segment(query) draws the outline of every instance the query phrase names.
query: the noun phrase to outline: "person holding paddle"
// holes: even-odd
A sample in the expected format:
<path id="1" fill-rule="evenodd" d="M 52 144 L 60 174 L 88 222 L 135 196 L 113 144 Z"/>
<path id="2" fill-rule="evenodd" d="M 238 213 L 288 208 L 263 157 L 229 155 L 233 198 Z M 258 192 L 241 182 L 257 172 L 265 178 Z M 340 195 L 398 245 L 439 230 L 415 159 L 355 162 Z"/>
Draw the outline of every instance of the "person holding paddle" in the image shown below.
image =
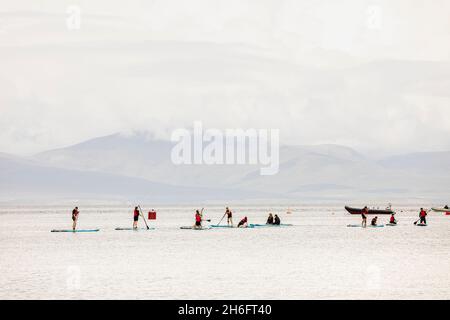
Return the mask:
<path id="1" fill-rule="evenodd" d="M 420 219 L 420 224 L 425 224 L 423 225 L 427 224 L 426 220 L 427 212 L 422 208 L 421 207 L 419 215 Z"/>
<path id="2" fill-rule="evenodd" d="M 140 212 L 138 207 L 135 207 L 133 214 L 133 229 L 137 229 L 138 227 L 138 223 Z"/>
<path id="3" fill-rule="evenodd" d="M 194 227 L 197 228 L 202 228 L 202 216 L 199 210 L 196 210 L 195 219 L 195 223 Z"/>
<path id="4" fill-rule="evenodd" d="M 79 207 L 75 207 L 72 211 L 73 228 L 73 231 L 77 230 L 76 229 L 77 222 L 79 213 L 78 208 Z"/>
<path id="5" fill-rule="evenodd" d="M 229 225 L 233 226 L 232 216 L 232 212 L 227 206 L 226 209 L 225 214 L 227 217 L 227 225 Z"/>

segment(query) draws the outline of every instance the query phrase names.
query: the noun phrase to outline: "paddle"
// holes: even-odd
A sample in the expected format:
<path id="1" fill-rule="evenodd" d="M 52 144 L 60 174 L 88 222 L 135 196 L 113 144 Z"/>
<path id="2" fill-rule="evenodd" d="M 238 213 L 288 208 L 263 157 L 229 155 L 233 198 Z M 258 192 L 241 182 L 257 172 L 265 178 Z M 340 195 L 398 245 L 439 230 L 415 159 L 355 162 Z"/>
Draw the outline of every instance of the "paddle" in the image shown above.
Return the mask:
<path id="1" fill-rule="evenodd" d="M 145 218 L 142 212 L 140 205 L 138 205 L 139 210 L 142 217 L 144 221 L 147 228 L 147 230 L 149 230 L 149 226 L 148 226 Z"/>
<path id="2" fill-rule="evenodd" d="M 414 225 L 418 225 L 417 224 L 421 218 L 419 216 L 419 219 L 414 222 Z M 431 210 L 427 210 L 426 213 L 427 213 Z"/>
<path id="3" fill-rule="evenodd" d="M 225 213 L 217 225 L 221 225 L 220 224 L 224 218 L 226 214 L 227 213 Z"/>
<path id="4" fill-rule="evenodd" d="M 202 222 L 203 221 L 211 222 L 211 219 L 203 219 L 203 212 L 204 208 L 202 208 L 200 214 L 202 218 Z"/>

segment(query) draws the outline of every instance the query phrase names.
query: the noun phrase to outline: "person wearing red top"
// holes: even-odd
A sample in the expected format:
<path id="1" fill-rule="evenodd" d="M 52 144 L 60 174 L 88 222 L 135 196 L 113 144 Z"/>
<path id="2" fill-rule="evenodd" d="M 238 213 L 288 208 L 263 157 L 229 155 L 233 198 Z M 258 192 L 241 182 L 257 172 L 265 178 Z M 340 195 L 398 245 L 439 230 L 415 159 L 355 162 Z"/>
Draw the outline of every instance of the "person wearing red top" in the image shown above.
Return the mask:
<path id="1" fill-rule="evenodd" d="M 199 211 L 200 210 L 196 210 L 195 219 L 195 228 L 202 228 L 202 217 Z"/>
<path id="2" fill-rule="evenodd" d="M 140 215 L 138 207 L 135 207 L 133 214 L 133 229 L 137 229 L 138 227 L 139 213 Z"/>
<path id="3" fill-rule="evenodd" d="M 75 207 L 72 211 L 73 228 L 74 232 L 75 231 L 77 223 L 79 213 L 78 208 L 79 207 Z"/>
<path id="4" fill-rule="evenodd" d="M 394 214 L 392 214 L 390 218 L 390 219 L 389 223 L 392 224 L 397 224 L 397 222 L 394 216 Z"/>
<path id="5" fill-rule="evenodd" d="M 422 208 L 421 207 L 419 215 L 420 219 L 420 224 L 427 224 L 426 220 L 427 212 Z"/>

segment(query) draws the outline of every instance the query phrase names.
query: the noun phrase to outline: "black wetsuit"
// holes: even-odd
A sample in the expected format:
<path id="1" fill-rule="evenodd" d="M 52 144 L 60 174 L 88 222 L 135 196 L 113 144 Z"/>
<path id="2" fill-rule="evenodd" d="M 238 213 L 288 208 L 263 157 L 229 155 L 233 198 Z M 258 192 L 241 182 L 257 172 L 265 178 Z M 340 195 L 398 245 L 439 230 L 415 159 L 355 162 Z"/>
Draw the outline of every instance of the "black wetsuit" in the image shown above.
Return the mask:
<path id="1" fill-rule="evenodd" d="M 276 225 L 280 225 L 281 223 L 280 219 L 277 215 L 274 219 L 274 223 L 272 224 Z"/>
<path id="2" fill-rule="evenodd" d="M 269 216 L 267 220 L 266 224 L 273 224 L 274 223 L 274 219 L 273 216 Z"/>

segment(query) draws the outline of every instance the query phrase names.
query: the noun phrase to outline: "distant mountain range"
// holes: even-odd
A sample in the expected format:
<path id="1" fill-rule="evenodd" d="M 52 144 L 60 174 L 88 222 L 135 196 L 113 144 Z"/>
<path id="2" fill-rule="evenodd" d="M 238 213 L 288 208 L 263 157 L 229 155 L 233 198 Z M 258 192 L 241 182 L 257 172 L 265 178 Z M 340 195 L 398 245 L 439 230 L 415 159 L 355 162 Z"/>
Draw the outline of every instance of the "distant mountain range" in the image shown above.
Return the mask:
<path id="1" fill-rule="evenodd" d="M 47 151 L 28 158 L 0 154 L 0 190 L 2 199 L 29 198 L 39 198 L 84 197 L 88 198 L 145 199 L 150 201 L 179 202 L 218 200 L 265 199 L 308 200 L 350 200 L 383 199 L 387 202 L 396 199 L 446 199 L 450 185 L 450 152 L 427 152 L 388 157 L 381 160 L 372 160 L 347 147 L 335 145 L 295 146 L 283 146 L 280 150 L 280 168 L 278 174 L 271 176 L 261 176 L 257 165 L 174 165 L 171 161 L 172 142 L 152 139 L 145 134 L 125 135 L 116 134 L 89 140 L 66 148 Z"/>

